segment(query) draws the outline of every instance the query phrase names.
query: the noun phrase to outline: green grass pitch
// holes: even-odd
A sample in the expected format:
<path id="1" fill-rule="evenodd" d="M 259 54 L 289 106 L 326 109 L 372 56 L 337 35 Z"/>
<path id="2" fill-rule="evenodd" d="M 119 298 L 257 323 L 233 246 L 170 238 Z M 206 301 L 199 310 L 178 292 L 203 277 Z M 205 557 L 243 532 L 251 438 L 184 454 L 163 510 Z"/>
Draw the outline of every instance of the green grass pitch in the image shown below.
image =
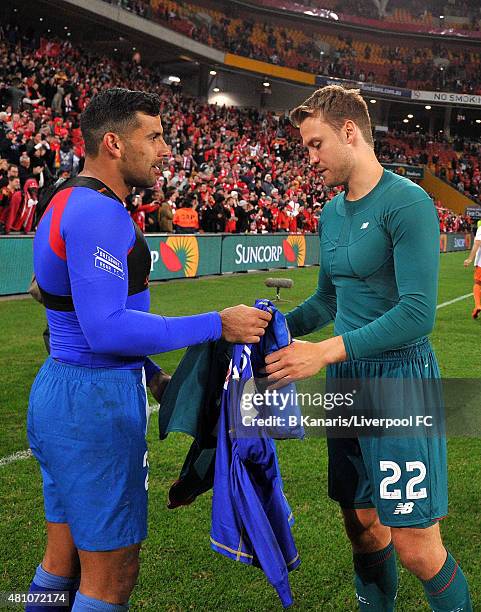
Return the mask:
<path id="1" fill-rule="evenodd" d="M 154 414 L 149 429 L 150 486 L 149 519 L 149 536 L 143 547 L 141 573 L 132 600 L 132 610 L 172 611 L 196 610 L 263 611 L 282 609 L 275 593 L 259 570 L 238 564 L 211 551 L 209 547 L 210 508 L 211 494 L 206 494 L 189 507 L 172 511 L 166 510 L 166 494 L 171 483 L 177 477 L 190 441 L 185 435 L 170 435 L 167 441 L 158 442 L 156 418 Z M 327 461 L 325 440 L 312 438 L 304 441 L 285 441 L 277 444 L 286 493 L 296 517 L 294 533 L 302 560 L 301 567 L 290 575 L 296 603 L 294 609 L 350 612 L 357 609 L 353 590 L 350 549 L 342 530 L 340 512 L 327 496 Z M 0 459 L 27 448 L 25 421 L 30 386 L 45 354 L 41 335 L 45 322 L 43 309 L 31 299 L 1 301 L 2 341 L 0 345 L 0 414 L 1 424 Z M 36 566 L 41 559 L 44 545 L 43 505 L 39 470 L 35 461 L 30 458 L 0 466 L 0 591 L 27 589 Z M 450 515 L 441 523 L 446 544 L 460 561 L 470 582 L 475 610 L 481 611 L 481 440 L 475 438 L 449 439 Z M 294 288 L 281 294 L 291 302 L 281 304 L 285 311 L 306 298 L 315 288 L 317 268 L 310 268 L 163 283 L 152 287 L 152 311 L 169 315 L 188 314 L 220 308 L 242 302 L 249 304 L 257 297 L 273 297 L 263 284 L 266 276 L 287 276 L 294 280 Z M 481 376 L 480 343 L 481 322 L 470 319 L 472 300 L 468 298 L 439 309 L 432 339 L 444 377 L 477 378 Z M 473 271 L 463 270 L 464 253 L 442 254 L 438 304 L 471 292 Z M 428 611 L 419 583 L 402 569 L 398 608 L 400 612 Z M 157 361 L 167 370 L 173 371 L 183 352 L 178 351 L 160 356 Z M 333 332 L 328 328 L 311 337 L 320 340 Z"/>

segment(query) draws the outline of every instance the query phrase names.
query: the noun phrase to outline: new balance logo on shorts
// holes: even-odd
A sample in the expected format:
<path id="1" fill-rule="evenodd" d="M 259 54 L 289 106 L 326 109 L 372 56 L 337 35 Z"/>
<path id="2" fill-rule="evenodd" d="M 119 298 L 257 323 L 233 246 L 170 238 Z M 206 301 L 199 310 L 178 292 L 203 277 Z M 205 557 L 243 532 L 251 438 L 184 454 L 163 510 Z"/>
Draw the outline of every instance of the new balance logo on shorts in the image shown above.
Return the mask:
<path id="1" fill-rule="evenodd" d="M 413 510 L 414 506 L 414 502 L 409 502 L 405 503 L 399 503 L 396 507 L 394 514 L 410 514 Z"/>
<path id="2" fill-rule="evenodd" d="M 366 605 L 371 605 L 371 604 L 365 597 L 361 596 L 356 592 L 356 597 L 359 602 L 360 603 Z"/>

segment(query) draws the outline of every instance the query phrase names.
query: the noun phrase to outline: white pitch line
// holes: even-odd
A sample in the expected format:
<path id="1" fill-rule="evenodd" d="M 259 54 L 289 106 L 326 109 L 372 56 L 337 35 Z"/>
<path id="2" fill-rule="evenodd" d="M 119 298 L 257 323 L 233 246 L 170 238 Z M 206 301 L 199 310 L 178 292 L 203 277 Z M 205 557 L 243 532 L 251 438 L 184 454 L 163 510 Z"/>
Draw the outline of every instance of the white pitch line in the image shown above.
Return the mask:
<path id="1" fill-rule="evenodd" d="M 8 456 L 4 457 L 0 459 L 0 467 L 3 467 L 18 460 L 23 460 L 32 457 L 32 451 L 29 449 L 22 451 L 18 451 Z"/>
<path id="2" fill-rule="evenodd" d="M 33 456 L 32 451 L 29 449 L 25 450 L 17 451 L 10 455 L 0 458 L 0 468 L 8 465 L 12 463 L 20 460 L 24 460 L 28 459 Z M 151 414 L 158 412 L 159 408 L 159 404 L 150 405 L 151 410 Z"/>
<path id="3" fill-rule="evenodd" d="M 439 304 L 438 304 L 436 308 L 439 309 L 445 307 L 473 296 L 473 292 L 460 296 L 452 300 Z"/>

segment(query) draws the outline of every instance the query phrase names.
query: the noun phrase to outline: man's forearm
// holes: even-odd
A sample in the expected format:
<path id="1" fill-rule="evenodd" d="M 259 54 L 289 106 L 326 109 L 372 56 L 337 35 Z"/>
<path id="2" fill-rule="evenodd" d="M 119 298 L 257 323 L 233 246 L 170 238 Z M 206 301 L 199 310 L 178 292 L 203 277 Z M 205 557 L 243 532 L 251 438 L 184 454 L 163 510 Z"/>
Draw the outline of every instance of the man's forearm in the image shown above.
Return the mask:
<path id="1" fill-rule="evenodd" d="M 474 244 L 468 257 L 466 260 L 466 262 L 472 263 L 474 260 L 479 249 L 481 245 L 481 241 L 475 240 Z"/>
<path id="2" fill-rule="evenodd" d="M 319 344 L 320 348 L 322 345 L 322 351 L 326 366 L 327 365 L 344 361 L 348 359 L 347 353 L 342 336 L 339 335 L 328 339 L 323 341 Z"/>
<path id="3" fill-rule="evenodd" d="M 293 337 L 297 337 L 305 335 L 323 327 L 334 320 L 336 312 L 336 301 L 335 296 L 329 295 L 324 298 L 317 292 L 296 308 L 286 314 L 286 321 Z"/>
<path id="4" fill-rule="evenodd" d="M 469 257 L 470 260 L 473 261 L 481 245 L 481 241 L 475 241 L 475 242 L 472 249 L 470 254 Z"/>

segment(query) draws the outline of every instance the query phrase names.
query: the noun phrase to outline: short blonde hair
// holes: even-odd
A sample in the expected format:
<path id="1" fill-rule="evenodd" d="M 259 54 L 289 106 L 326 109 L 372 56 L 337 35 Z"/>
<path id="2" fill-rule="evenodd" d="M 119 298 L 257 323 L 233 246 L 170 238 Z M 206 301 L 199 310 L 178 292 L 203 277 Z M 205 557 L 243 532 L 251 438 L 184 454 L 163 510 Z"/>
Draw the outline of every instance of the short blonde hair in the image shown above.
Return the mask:
<path id="1" fill-rule="evenodd" d="M 293 109 L 290 113 L 291 123 L 298 128 L 304 120 L 310 117 L 320 117 L 335 130 L 340 130 L 347 120 L 353 121 L 359 128 L 368 146 L 374 147 L 371 123 L 367 105 L 357 89 L 349 89 L 336 85 L 328 85 L 316 91 L 300 105 Z"/>

